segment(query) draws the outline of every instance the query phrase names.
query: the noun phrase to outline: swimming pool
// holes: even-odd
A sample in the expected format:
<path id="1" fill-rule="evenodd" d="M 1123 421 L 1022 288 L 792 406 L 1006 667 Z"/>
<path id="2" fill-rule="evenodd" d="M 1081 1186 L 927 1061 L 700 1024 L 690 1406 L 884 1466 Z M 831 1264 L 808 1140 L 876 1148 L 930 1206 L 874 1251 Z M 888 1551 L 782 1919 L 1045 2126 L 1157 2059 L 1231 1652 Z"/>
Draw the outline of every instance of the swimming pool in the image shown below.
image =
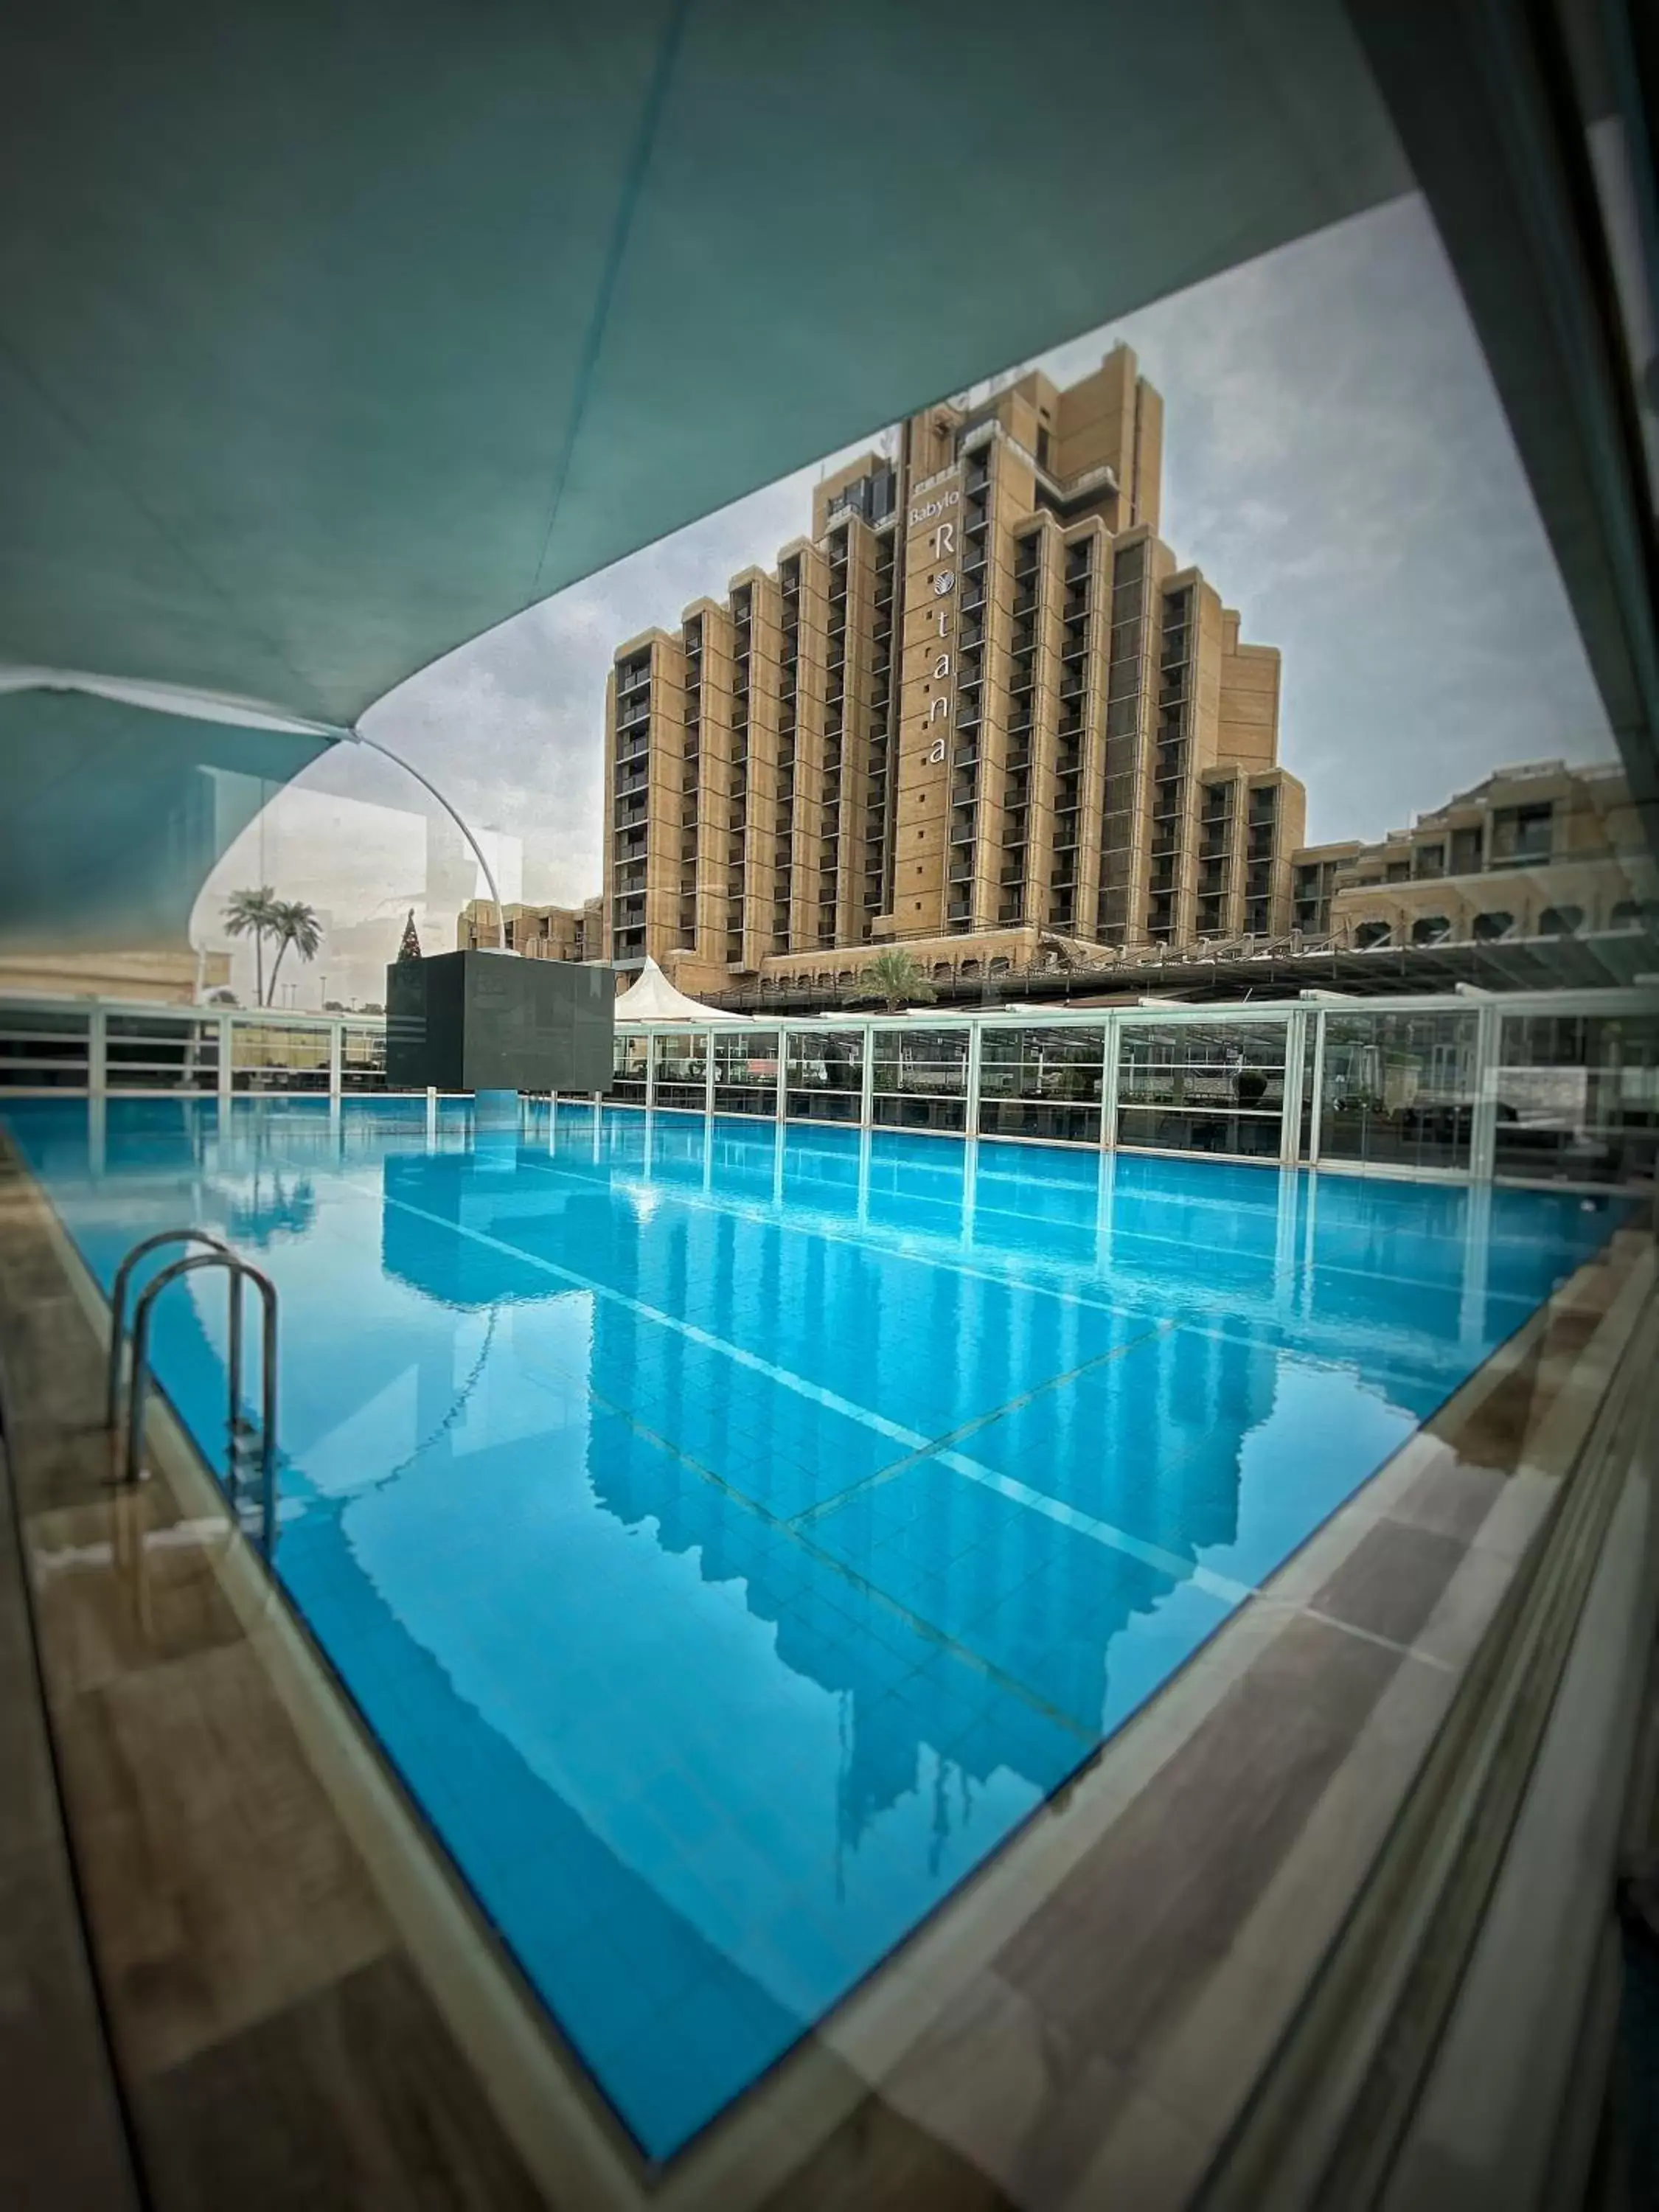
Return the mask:
<path id="1" fill-rule="evenodd" d="M 1205 1162 L 569 1108 L 475 1146 L 465 1109 L 447 1108 L 430 1141 L 422 1101 L 243 1101 L 124 1099 L 13 1101 L 3 1114 L 98 1279 L 150 1230 L 189 1220 L 228 1237 L 274 1276 L 283 1310 L 281 1579 L 527 1977 L 642 2149 L 666 2157 L 750 2085 L 1010 1835 L 1611 1231 L 1620 1209 L 1551 1194 L 1340 1178 Z M 157 1372 L 210 1459 L 222 1449 L 223 1287 L 196 1278 L 158 1309 Z"/>

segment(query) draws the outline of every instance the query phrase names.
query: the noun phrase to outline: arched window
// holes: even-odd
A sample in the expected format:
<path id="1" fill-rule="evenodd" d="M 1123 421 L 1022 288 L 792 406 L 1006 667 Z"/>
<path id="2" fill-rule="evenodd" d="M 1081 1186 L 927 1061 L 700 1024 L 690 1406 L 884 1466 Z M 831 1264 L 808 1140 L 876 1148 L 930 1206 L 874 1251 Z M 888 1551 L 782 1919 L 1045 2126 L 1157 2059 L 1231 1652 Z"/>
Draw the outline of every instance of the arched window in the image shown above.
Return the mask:
<path id="1" fill-rule="evenodd" d="M 951 964 L 946 961 L 941 961 L 934 963 L 932 969 L 932 979 L 934 982 L 949 981 L 951 978 Z"/>
<path id="2" fill-rule="evenodd" d="M 1373 949 L 1389 945 L 1392 938 L 1392 927 L 1387 921 L 1362 921 L 1355 931 L 1355 945 L 1359 949 Z"/>
<path id="3" fill-rule="evenodd" d="M 1452 933 L 1449 919 L 1442 914 L 1420 917 L 1412 925 L 1411 941 L 1414 946 L 1428 946 L 1449 941 Z"/>
<path id="4" fill-rule="evenodd" d="M 1584 918 L 1583 908 L 1574 904 L 1547 907 L 1540 915 L 1537 932 L 1540 936 L 1569 936 L 1576 934 L 1582 927 Z"/>
<path id="5" fill-rule="evenodd" d="M 961 978 L 964 980 L 979 977 L 981 966 L 978 959 L 968 958 L 962 963 L 958 972 Z"/>
<path id="6" fill-rule="evenodd" d="M 1011 963 L 1007 957 L 999 956 L 990 960 L 988 972 L 993 976 L 1007 974 L 1010 970 Z"/>
<path id="7" fill-rule="evenodd" d="M 1473 937 L 1476 942 L 1496 942 L 1509 936 L 1515 927 L 1514 915 L 1507 910 L 1492 910 L 1479 914 L 1474 917 L 1472 927 Z"/>

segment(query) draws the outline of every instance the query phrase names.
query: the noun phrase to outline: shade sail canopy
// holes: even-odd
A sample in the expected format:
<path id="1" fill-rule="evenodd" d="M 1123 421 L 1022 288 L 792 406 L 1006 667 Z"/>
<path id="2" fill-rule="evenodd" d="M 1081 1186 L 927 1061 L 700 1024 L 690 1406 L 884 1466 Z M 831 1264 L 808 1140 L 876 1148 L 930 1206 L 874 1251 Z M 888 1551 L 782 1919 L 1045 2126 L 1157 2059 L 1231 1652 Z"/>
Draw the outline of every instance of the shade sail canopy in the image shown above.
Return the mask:
<path id="1" fill-rule="evenodd" d="M 779 474 L 1033 350 L 1403 188 L 1409 181 L 1340 8 L 1323 0 L 1260 0 L 1247 9 L 1042 0 L 1018 17 L 1019 50 L 1045 58 L 1040 102 L 1010 112 L 1006 0 L 963 0 L 949 15 L 904 0 L 505 4 L 356 0 L 329 9 L 64 0 L 13 38 L 0 87 L 0 466 L 9 517 L 0 554 L 0 658 L 238 693 L 346 723 L 402 678 L 527 604 Z"/>
<path id="2" fill-rule="evenodd" d="M 73 692 L 28 690 L 0 693 L 0 943 L 27 943 L 48 934 L 56 944 L 186 944 L 191 911 L 204 880 L 220 854 L 254 817 L 268 795 L 318 756 L 325 738 L 148 709 L 125 701 Z"/>
<path id="3" fill-rule="evenodd" d="M 961 0 L 945 20 L 918 0 L 643 0 L 599 10 L 579 0 L 348 0 L 331 9 L 64 0 L 12 38 L 0 90 L 0 660 L 245 696 L 295 715 L 345 726 L 399 680 L 518 610 L 744 492 L 1019 357 L 1407 187 L 1407 169 L 1336 0 L 1135 6 L 1097 0 Z M 165 795 L 133 815 L 133 900 L 147 899 L 145 823 L 170 811 Z M 57 929 L 64 866 L 44 866 L 39 927 Z M 65 774 L 78 775 L 78 722 L 50 716 Z M 1028 95 L 1010 100 L 1013 49 L 1037 64 Z M 112 854 L 105 904 L 119 905 L 123 863 Z"/>
<path id="4" fill-rule="evenodd" d="M 615 1015 L 618 1021 L 643 1022 L 678 1022 L 749 1025 L 749 1017 L 723 1012 L 688 997 L 672 984 L 654 959 L 647 955 L 636 981 L 616 1000 Z"/>

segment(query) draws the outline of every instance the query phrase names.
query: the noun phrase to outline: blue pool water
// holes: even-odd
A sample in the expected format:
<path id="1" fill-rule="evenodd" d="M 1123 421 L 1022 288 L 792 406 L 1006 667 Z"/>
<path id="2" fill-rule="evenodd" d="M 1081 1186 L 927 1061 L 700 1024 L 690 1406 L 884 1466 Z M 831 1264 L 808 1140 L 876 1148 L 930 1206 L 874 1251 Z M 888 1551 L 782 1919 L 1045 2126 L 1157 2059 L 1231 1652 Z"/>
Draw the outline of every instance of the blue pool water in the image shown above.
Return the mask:
<path id="1" fill-rule="evenodd" d="M 807 1128 L 568 1108 L 474 1149 L 464 1108 L 449 1109 L 428 1144 L 422 1102 L 244 1101 L 225 1126 L 213 1101 L 113 1100 L 100 1127 L 83 1101 L 14 1102 L 4 1115 L 99 1279 L 149 1230 L 188 1220 L 219 1231 L 269 1269 L 283 1297 L 281 1580 L 553 2016 L 645 2151 L 668 2155 L 779 2057 L 1038 1807 L 1610 1232 L 1616 1210 L 1559 1196 L 1326 1177 L 1243 1166 Z M 200 1276 L 168 1291 L 158 1313 L 157 1372 L 210 1456 L 222 1451 L 223 1286 Z"/>

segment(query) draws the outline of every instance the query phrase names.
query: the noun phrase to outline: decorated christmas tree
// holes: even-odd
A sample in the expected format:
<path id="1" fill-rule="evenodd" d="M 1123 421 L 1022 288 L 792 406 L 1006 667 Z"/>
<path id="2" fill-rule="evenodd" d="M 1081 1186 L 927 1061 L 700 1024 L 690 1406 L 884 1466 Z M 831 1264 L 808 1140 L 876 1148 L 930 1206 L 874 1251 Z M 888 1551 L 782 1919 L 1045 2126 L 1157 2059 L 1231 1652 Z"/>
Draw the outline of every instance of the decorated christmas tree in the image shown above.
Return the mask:
<path id="1" fill-rule="evenodd" d="M 422 957 L 421 948 L 411 908 L 409 912 L 398 956 L 398 963 L 419 960 Z"/>

